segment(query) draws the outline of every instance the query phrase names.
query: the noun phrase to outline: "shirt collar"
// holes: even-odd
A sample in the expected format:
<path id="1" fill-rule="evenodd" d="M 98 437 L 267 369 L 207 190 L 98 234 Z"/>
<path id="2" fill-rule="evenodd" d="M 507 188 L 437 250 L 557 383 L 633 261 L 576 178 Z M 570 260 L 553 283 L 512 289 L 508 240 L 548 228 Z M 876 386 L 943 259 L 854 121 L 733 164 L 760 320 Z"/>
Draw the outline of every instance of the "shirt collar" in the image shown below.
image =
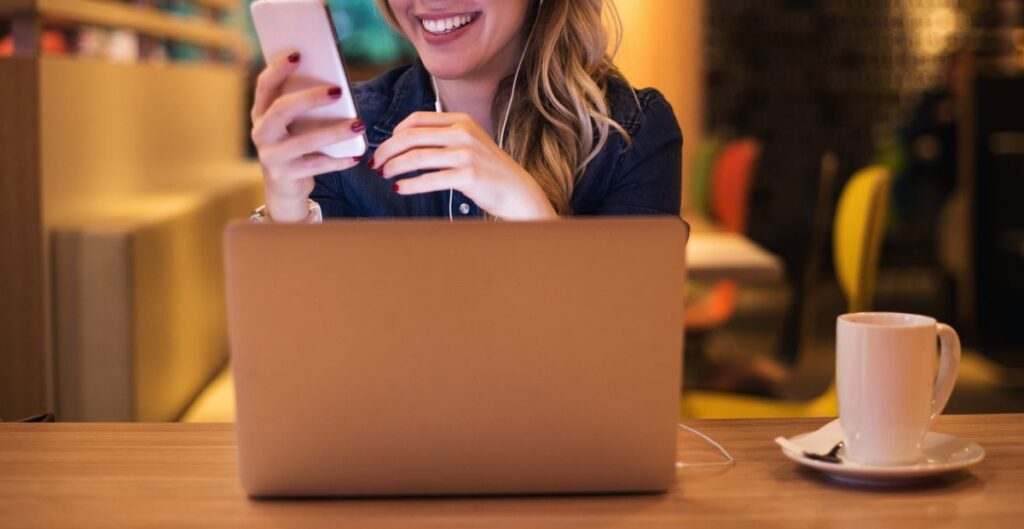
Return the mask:
<path id="1" fill-rule="evenodd" d="M 397 125 L 412 113 L 418 111 L 431 111 L 436 110 L 434 104 L 436 100 L 428 72 L 423 65 L 420 59 L 416 59 L 412 64 L 397 80 L 394 87 L 394 94 L 388 107 L 383 115 L 373 127 L 379 132 L 389 138 Z"/>

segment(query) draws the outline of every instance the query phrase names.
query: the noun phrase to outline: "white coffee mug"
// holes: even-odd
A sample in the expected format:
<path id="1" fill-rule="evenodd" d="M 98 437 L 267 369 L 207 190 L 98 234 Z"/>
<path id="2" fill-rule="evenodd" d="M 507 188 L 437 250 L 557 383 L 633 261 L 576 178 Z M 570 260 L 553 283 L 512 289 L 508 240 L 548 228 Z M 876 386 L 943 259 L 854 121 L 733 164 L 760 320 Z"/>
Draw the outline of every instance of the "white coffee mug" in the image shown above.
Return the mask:
<path id="1" fill-rule="evenodd" d="M 836 370 L 840 420 L 846 457 L 855 462 L 872 465 L 897 465 L 914 463 L 919 459 L 923 440 L 934 420 L 945 408 L 955 383 L 961 354 L 960 343 L 957 333 L 950 327 L 926 316 L 891 313 L 857 313 L 840 316 L 837 322 L 837 357 Z M 938 374 L 936 378 L 937 336 L 941 344 Z"/>

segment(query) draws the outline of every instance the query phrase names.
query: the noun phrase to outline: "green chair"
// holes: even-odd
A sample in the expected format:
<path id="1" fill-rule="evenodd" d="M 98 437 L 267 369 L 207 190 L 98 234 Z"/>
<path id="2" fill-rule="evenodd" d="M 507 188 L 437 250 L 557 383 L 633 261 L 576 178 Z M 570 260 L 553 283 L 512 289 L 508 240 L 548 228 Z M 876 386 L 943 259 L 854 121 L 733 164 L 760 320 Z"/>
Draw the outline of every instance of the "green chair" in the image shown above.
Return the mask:
<path id="1" fill-rule="evenodd" d="M 723 143 L 716 137 L 712 136 L 701 142 L 698 146 L 693 159 L 693 164 L 687 179 L 690 183 L 689 194 L 689 204 L 694 208 L 695 212 L 707 218 L 711 218 L 711 184 L 717 159 Z"/>

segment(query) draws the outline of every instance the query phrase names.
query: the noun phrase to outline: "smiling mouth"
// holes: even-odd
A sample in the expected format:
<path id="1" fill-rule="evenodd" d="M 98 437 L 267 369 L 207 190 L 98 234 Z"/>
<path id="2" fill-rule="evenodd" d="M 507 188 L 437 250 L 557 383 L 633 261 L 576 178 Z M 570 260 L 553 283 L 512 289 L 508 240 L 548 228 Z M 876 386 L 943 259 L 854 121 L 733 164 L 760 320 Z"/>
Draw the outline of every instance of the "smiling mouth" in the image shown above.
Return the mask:
<path id="1" fill-rule="evenodd" d="M 468 14 L 452 16 L 441 18 L 426 18 L 418 17 L 424 30 L 433 35 L 443 35 L 460 30 L 474 23 L 480 16 L 481 12 L 477 12 Z"/>

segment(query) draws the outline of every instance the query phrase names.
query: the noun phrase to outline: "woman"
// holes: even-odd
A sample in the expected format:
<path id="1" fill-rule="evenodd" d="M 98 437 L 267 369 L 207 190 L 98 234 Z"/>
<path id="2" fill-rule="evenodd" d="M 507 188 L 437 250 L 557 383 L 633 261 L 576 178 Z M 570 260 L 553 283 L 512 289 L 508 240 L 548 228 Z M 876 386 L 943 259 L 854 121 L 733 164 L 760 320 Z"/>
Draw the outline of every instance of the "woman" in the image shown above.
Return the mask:
<path id="1" fill-rule="evenodd" d="M 296 53 L 272 61 L 258 79 L 253 110 L 253 137 L 263 168 L 267 205 L 264 217 L 277 222 L 314 221 L 324 217 L 491 217 L 507 220 L 543 220 L 565 215 L 679 214 L 682 136 L 671 108 L 660 93 L 652 89 L 634 91 L 616 70 L 607 51 L 610 39 L 602 19 L 605 9 L 614 10 L 609 0 L 377 0 L 383 15 L 415 46 L 420 59 L 354 88 L 355 101 L 363 117 L 292 137 L 287 131 L 288 122 L 305 111 L 332 102 L 342 95 L 339 87 L 318 87 L 280 97 L 280 86 L 303 59 Z M 336 160 L 316 153 L 319 148 L 365 132 L 370 143 L 366 157 Z"/>

